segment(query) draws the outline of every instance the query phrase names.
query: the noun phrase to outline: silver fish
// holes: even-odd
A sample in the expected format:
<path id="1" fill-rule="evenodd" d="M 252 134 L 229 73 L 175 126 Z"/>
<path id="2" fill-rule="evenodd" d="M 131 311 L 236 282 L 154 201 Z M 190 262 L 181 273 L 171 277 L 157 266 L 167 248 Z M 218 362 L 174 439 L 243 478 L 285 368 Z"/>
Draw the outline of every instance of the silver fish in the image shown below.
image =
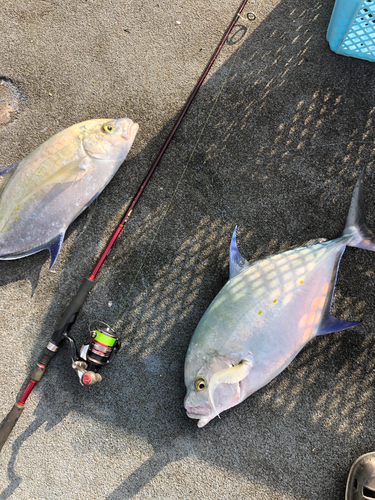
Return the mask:
<path id="1" fill-rule="evenodd" d="M 356 321 L 345 321 L 334 318 L 331 313 L 331 304 L 340 260 L 346 246 L 358 247 L 375 251 L 375 236 L 367 227 L 362 210 L 363 172 L 355 187 L 344 231 L 340 238 L 289 250 L 249 264 L 241 255 L 237 249 L 235 229 L 230 248 L 230 279 L 215 298 L 201 319 L 192 337 L 185 360 L 185 383 L 187 391 L 184 404 L 188 417 L 198 420 L 198 427 L 202 427 L 220 413 L 238 404 L 269 382 L 285 369 L 307 343 L 316 336 L 346 329 L 356 325 Z"/>
<path id="2" fill-rule="evenodd" d="M 33 254 L 44 249 L 50 249 L 52 267 L 59 253 L 67 227 L 100 193 L 112 178 L 126 157 L 134 141 L 139 125 L 128 118 L 121 119 L 95 119 L 73 125 L 50 138 L 21 161 L 0 171 L 0 178 L 4 177 L 0 200 L 0 259 L 15 259 Z"/>

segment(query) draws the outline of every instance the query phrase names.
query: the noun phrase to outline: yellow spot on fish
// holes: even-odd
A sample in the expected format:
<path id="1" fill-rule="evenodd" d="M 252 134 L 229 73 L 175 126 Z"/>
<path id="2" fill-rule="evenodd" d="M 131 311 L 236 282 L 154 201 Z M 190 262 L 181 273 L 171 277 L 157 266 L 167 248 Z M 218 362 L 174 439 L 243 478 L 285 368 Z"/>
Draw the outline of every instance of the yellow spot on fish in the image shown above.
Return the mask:
<path id="1" fill-rule="evenodd" d="M 300 280 L 300 284 L 303 284 L 303 280 Z"/>
<path id="2" fill-rule="evenodd" d="M 7 231 L 10 231 L 10 228 L 8 228 Z"/>
<path id="3" fill-rule="evenodd" d="M 17 217 L 13 220 L 17 221 L 18 219 L 18 217 Z"/>
<path id="4" fill-rule="evenodd" d="M 37 174 L 40 174 L 41 172 L 42 171 L 38 171 Z"/>
<path id="5" fill-rule="evenodd" d="M 274 299 L 273 303 L 276 303 L 277 301 L 277 299 Z"/>
<path id="6" fill-rule="evenodd" d="M 326 294 L 328 291 L 329 284 L 330 283 L 326 282 L 323 287 L 322 292 L 324 294 Z"/>
<path id="7" fill-rule="evenodd" d="M 259 311 L 258 315 L 261 315 L 262 313 L 262 311 Z"/>
<path id="8" fill-rule="evenodd" d="M 20 206 L 19 204 L 16 211 L 18 211 L 20 207 Z"/>

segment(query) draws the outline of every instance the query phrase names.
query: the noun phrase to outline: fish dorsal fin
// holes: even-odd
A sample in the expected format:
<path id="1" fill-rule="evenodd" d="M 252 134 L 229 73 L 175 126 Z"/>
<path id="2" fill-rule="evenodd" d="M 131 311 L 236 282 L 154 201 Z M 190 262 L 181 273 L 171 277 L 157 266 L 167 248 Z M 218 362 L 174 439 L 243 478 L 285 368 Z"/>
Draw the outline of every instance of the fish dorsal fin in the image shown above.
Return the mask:
<path id="1" fill-rule="evenodd" d="M 252 360 L 243 359 L 238 365 L 218 371 L 212 376 L 210 380 L 208 389 L 209 395 L 209 399 L 215 412 L 217 413 L 214 403 L 213 396 L 215 390 L 218 385 L 222 383 L 233 384 L 238 383 L 245 379 L 249 375 L 250 371 L 254 364 Z"/>
<path id="2" fill-rule="evenodd" d="M 51 257 L 50 269 L 51 269 L 55 262 L 57 258 L 61 248 L 64 238 L 64 233 L 60 233 L 59 235 L 49 242 L 48 247 Z"/>
<path id="3" fill-rule="evenodd" d="M 241 255 L 238 249 L 236 241 L 236 235 L 237 225 L 234 230 L 230 246 L 229 267 L 229 275 L 230 279 L 239 274 L 245 267 L 249 266 L 249 262 L 243 257 Z"/>

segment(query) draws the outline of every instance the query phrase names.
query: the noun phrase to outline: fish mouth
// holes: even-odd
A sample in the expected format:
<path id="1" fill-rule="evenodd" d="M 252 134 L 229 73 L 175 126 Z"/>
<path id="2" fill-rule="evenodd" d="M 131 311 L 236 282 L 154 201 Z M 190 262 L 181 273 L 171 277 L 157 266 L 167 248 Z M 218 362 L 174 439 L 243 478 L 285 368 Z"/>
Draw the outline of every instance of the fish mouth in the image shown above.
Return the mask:
<path id="1" fill-rule="evenodd" d="M 125 128 L 121 135 L 123 139 L 128 140 L 133 139 L 134 141 L 135 136 L 139 129 L 139 124 L 135 122 L 132 122 L 129 118 L 128 120 L 129 126 Z"/>
<path id="2" fill-rule="evenodd" d="M 187 406 L 186 408 L 185 406 L 187 416 L 190 418 L 195 419 L 199 419 L 203 418 L 203 419 L 207 418 L 210 414 L 210 410 L 207 408 L 200 406 L 195 407 L 191 407 Z"/>

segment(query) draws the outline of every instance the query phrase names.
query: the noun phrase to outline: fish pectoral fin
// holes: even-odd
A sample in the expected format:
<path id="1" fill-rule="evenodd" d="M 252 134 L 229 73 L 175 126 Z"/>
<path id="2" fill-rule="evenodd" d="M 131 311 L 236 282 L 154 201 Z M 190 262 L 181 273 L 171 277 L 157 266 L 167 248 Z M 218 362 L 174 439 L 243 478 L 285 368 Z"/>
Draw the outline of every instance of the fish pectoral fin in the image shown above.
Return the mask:
<path id="1" fill-rule="evenodd" d="M 355 321 L 348 321 L 337 319 L 330 314 L 326 316 L 328 317 L 323 318 L 318 331 L 316 335 L 323 335 L 335 332 L 344 330 L 355 326 L 361 322 Z"/>
<path id="2" fill-rule="evenodd" d="M 50 269 L 51 269 L 55 262 L 57 258 L 61 248 L 64 239 L 65 233 L 60 233 L 59 235 L 49 242 L 48 247 L 51 257 Z"/>
<path id="3" fill-rule="evenodd" d="M 240 273 L 244 268 L 249 266 L 249 262 L 241 255 L 238 249 L 236 241 L 236 234 L 237 226 L 234 230 L 230 246 L 229 267 L 229 277 L 230 279 Z"/>
<path id="4" fill-rule="evenodd" d="M 90 167 L 92 163 L 88 158 L 83 158 L 85 159 L 76 160 L 67 164 L 63 166 L 56 172 L 52 175 L 44 180 L 42 184 L 39 185 L 37 189 L 50 185 L 54 186 L 66 182 L 75 182 L 82 178 Z"/>
<path id="5" fill-rule="evenodd" d="M 64 184 L 71 186 L 85 176 L 91 164 L 91 160 L 85 157 L 84 159 L 76 160 L 63 166 L 50 176 L 45 179 L 32 190 L 23 200 L 23 206 L 27 200 L 31 200 L 35 197 L 46 196 L 48 192 L 52 198 L 56 194 L 56 190 L 61 191 L 61 186 Z"/>
<path id="6" fill-rule="evenodd" d="M 220 371 L 214 374 L 211 380 L 210 385 L 215 378 L 216 386 L 221 383 L 225 383 L 229 384 L 238 383 L 247 377 L 253 365 L 251 361 L 246 360 L 242 360 L 238 365 Z"/>
<path id="7" fill-rule="evenodd" d="M 251 360 L 244 359 L 237 365 L 217 372 L 211 377 L 208 388 L 210 402 L 215 412 L 217 413 L 214 403 L 213 396 L 217 386 L 222 383 L 231 384 L 239 383 L 247 377 L 250 371 L 253 366 L 253 361 Z"/>

